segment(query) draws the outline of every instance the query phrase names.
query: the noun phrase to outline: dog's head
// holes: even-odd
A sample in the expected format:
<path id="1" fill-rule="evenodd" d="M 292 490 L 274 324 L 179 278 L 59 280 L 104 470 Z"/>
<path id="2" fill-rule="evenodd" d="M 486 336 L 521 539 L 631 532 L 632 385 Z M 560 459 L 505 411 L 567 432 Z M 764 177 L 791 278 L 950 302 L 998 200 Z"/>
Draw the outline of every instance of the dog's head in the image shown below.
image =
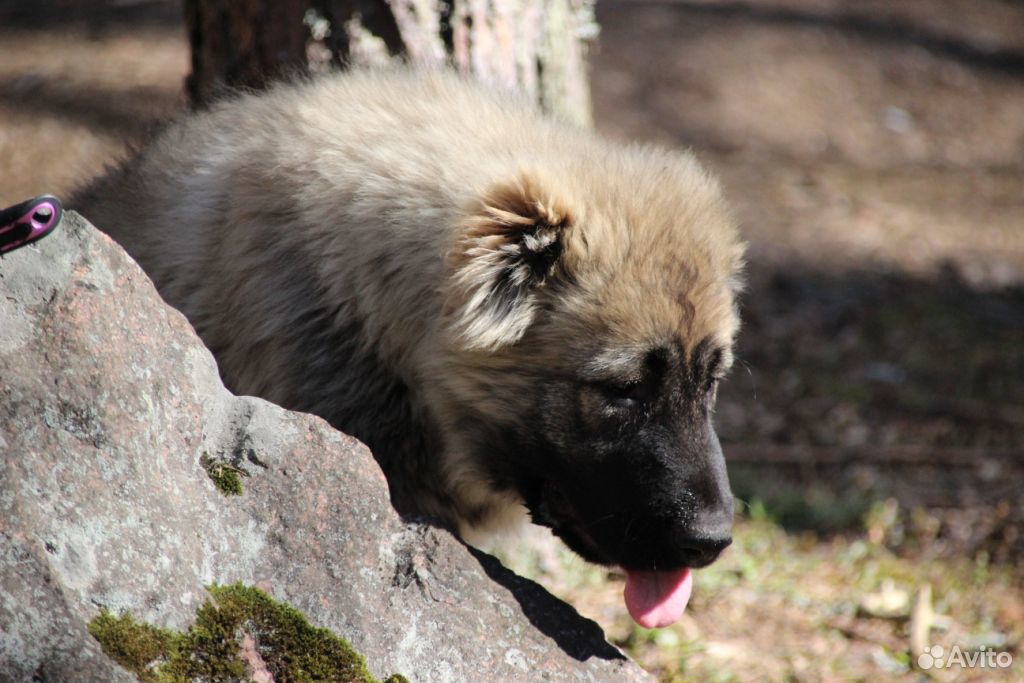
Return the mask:
<path id="1" fill-rule="evenodd" d="M 627 603 L 642 625 L 660 625 L 677 617 L 689 588 L 689 569 L 709 565 L 731 541 L 733 506 L 723 456 L 711 420 L 718 382 L 731 365 L 733 340 L 738 327 L 735 299 L 743 249 L 716 185 L 689 156 L 649 150 L 626 150 L 594 164 L 569 164 L 560 169 L 528 170 L 491 186 L 469 210 L 449 259 L 450 281 L 445 317 L 460 371 L 452 392 L 459 397 L 461 447 L 494 491 L 511 491 L 525 504 L 535 522 L 548 526 L 581 556 L 593 562 L 624 567 L 629 577 Z"/>

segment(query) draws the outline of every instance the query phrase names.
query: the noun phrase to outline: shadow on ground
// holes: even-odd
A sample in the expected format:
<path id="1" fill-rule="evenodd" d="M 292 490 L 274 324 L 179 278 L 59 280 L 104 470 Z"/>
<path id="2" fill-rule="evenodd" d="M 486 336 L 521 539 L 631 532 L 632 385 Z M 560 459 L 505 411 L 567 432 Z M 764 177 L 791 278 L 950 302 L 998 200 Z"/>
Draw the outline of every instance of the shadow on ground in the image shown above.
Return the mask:
<path id="1" fill-rule="evenodd" d="M 1017 503 L 1024 467 L 1024 287 L 1016 286 L 987 291 L 970 286 L 951 267 L 930 278 L 867 269 L 842 273 L 826 273 L 797 264 L 784 267 L 754 261 L 744 307 L 745 326 L 737 351 L 738 364 L 721 394 L 718 421 L 736 493 L 742 500 L 762 502 L 771 516 L 789 529 L 824 531 L 861 530 L 870 508 L 891 499 L 906 516 L 927 512 L 938 525 L 930 539 L 948 553 L 970 555 L 981 550 L 1002 561 L 1024 556 L 1024 512 Z"/>
<path id="2" fill-rule="evenodd" d="M 176 29 L 181 26 L 182 16 L 181 3 L 164 0 L 111 0 L 83 2 L 79 0 L 0 0 L 0 25 L 6 30 L 51 32 L 64 30 L 70 27 L 83 28 L 96 37 L 114 32 L 144 28 L 163 28 Z"/>
<path id="3" fill-rule="evenodd" d="M 776 6 L 749 2 L 723 2 L 711 3 L 677 2 L 670 0 L 634 0 L 638 5 L 671 5 L 681 16 L 719 21 L 742 21 L 771 26 L 834 30 L 850 37 L 881 45 L 914 46 L 941 57 L 953 59 L 973 68 L 988 69 L 1024 78 L 1024 51 L 993 45 L 984 41 L 972 41 L 963 37 L 941 32 L 900 17 L 871 15 L 859 9 L 824 12 L 801 8 Z"/>

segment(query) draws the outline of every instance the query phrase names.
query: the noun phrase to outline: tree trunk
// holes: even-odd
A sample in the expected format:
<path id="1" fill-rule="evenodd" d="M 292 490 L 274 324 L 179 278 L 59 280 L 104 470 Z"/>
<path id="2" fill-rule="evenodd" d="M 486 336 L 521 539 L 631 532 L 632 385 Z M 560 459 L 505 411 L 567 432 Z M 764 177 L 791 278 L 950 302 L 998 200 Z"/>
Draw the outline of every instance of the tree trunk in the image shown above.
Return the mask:
<path id="1" fill-rule="evenodd" d="M 450 66 L 496 86 L 522 91 L 553 113 L 585 126 L 590 124 L 591 114 L 586 58 L 587 46 L 597 33 L 592 0 L 185 0 L 185 14 L 189 27 L 193 69 L 187 84 L 194 105 L 203 105 L 224 87 L 263 87 L 273 79 L 296 72 L 317 71 L 343 64 L 381 64 L 400 57 L 430 67 Z"/>
<path id="2" fill-rule="evenodd" d="M 203 104 L 224 87 L 263 87 L 269 81 L 289 71 L 305 68 L 306 40 L 302 23 L 308 1 L 302 0 L 184 0 L 184 9 L 192 51 L 192 71 L 185 84 L 194 104 Z"/>

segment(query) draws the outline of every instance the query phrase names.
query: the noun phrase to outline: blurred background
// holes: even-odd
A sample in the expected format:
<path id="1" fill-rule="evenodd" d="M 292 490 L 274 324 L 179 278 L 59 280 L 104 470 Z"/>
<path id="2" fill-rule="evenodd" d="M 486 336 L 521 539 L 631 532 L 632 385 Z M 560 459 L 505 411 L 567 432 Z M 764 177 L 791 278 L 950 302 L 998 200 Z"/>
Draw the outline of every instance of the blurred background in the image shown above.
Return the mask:
<path id="1" fill-rule="evenodd" d="M 686 618 L 670 629 L 649 632 L 634 626 L 621 605 L 622 575 L 585 564 L 537 529 L 529 543 L 509 542 L 499 551 L 504 560 L 599 622 L 615 642 L 665 681 L 954 681 L 1018 681 L 1024 679 L 1024 231 L 1024 4 L 1015 0 L 598 0 L 595 15 L 601 32 L 588 43 L 593 124 L 607 136 L 690 148 L 720 176 L 749 243 L 749 274 L 735 371 L 722 388 L 716 418 L 740 506 L 735 544 L 719 563 L 699 573 Z M 64 197 L 188 105 L 189 42 L 179 2 L 156 0 L 0 0 L 0 207 L 46 191 Z M 917 658 L 936 645 L 1011 654 L 1010 668 L 923 669 Z"/>

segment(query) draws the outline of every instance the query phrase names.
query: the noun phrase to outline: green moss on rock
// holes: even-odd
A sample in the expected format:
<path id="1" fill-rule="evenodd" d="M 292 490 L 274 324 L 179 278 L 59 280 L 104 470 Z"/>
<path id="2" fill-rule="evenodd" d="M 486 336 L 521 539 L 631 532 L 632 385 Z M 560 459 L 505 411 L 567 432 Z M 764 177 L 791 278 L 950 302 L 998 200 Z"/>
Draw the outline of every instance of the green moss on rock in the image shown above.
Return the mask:
<path id="1" fill-rule="evenodd" d="M 155 665 L 169 661 L 175 648 L 179 634 L 136 621 L 128 614 L 117 617 L 104 610 L 88 624 L 89 633 L 100 643 L 105 654 L 136 675 L 142 683 L 164 683 L 173 680 L 163 676 Z"/>
<path id="2" fill-rule="evenodd" d="M 200 461 L 201 464 L 219 491 L 226 496 L 237 495 L 242 495 L 244 491 L 240 476 L 247 473 L 224 462 L 219 462 L 204 454 Z"/>
<path id="3" fill-rule="evenodd" d="M 261 590 L 238 583 L 225 586 L 213 585 L 206 587 L 212 597 L 199 608 L 195 622 L 184 634 L 137 622 L 128 613 L 118 617 L 105 610 L 90 622 L 89 630 L 107 655 L 137 676 L 142 683 L 189 683 L 200 680 L 215 683 L 225 683 L 246 679 L 246 665 L 241 656 L 241 641 L 244 635 L 250 636 L 266 668 L 274 677 L 275 683 L 377 683 L 366 667 L 365 660 L 345 641 L 326 629 L 314 627 L 297 609 L 276 601 Z M 383 683 L 409 683 L 403 676 L 395 674 Z"/>

